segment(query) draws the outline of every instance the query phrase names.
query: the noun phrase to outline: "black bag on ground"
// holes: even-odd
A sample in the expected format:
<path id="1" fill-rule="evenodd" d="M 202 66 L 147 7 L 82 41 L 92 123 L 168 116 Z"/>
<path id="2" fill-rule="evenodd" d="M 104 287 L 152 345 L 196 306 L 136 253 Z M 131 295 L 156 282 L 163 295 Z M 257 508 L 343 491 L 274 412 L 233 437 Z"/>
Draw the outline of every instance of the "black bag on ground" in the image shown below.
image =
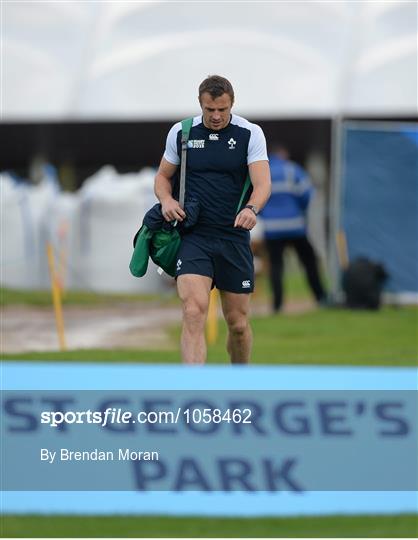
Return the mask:
<path id="1" fill-rule="evenodd" d="M 380 307 L 381 301 L 381 295 L 384 283 L 388 276 L 386 271 L 382 264 L 373 262 L 364 257 L 358 257 L 348 267 L 344 274 L 342 284 L 346 297 L 346 307 L 353 309 L 367 309 L 376 310 Z"/>

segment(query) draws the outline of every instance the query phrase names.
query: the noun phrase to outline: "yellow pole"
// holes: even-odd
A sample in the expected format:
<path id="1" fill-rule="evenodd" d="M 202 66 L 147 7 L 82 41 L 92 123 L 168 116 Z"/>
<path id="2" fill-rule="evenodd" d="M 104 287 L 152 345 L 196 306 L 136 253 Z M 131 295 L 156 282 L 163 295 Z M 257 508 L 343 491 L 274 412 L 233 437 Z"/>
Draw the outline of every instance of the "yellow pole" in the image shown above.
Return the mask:
<path id="1" fill-rule="evenodd" d="M 53 249 L 51 244 L 47 242 L 47 255 L 50 274 L 52 295 L 55 315 L 57 332 L 60 348 L 62 350 L 66 350 L 66 345 L 64 331 L 64 324 L 62 310 L 61 295 L 57 277 L 55 272 L 54 259 Z"/>
<path id="2" fill-rule="evenodd" d="M 65 287 L 66 273 L 67 253 L 65 247 L 61 247 L 59 255 L 59 262 L 58 267 L 59 269 L 56 276 L 57 278 L 57 283 L 61 293 L 62 297 L 65 298 L 66 289 Z"/>
<path id="3" fill-rule="evenodd" d="M 218 294 L 217 289 L 211 289 L 207 321 L 206 326 L 206 330 L 207 340 L 209 345 L 216 343 L 218 336 Z"/>
<path id="4" fill-rule="evenodd" d="M 349 262 L 347 245 L 346 238 L 345 234 L 343 230 L 339 230 L 337 233 L 336 238 L 337 251 L 340 267 L 343 269 L 347 269 Z"/>

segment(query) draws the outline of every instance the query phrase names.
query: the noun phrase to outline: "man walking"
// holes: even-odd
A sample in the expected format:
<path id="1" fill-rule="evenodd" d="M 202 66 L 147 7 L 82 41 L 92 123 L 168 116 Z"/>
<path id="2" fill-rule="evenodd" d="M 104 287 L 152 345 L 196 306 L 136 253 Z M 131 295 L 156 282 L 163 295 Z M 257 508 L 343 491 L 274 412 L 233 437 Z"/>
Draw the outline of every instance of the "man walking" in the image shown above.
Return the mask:
<path id="1" fill-rule="evenodd" d="M 227 349 L 233 364 L 244 364 L 249 362 L 252 343 L 252 335 L 249 323 L 249 298 L 254 286 L 253 259 L 249 243 L 249 231 L 255 226 L 258 212 L 265 204 L 270 194 L 270 174 L 264 134 L 259 126 L 231 113 L 234 102 L 234 93 L 231 83 L 223 77 L 215 75 L 204 80 L 199 87 L 199 102 L 203 113 L 193 118 L 188 144 L 186 178 L 186 198 L 192 198 L 198 201 L 200 208 L 198 221 L 191 231 L 184 234 L 178 255 L 176 276 L 178 293 L 182 302 L 183 318 L 181 349 L 183 361 L 189 364 L 203 364 L 206 359 L 205 325 L 209 303 L 210 290 L 214 285 L 220 290 L 223 313 L 228 327 Z M 168 221 L 176 220 L 182 221 L 187 217 L 175 197 L 177 191 L 173 189 L 181 154 L 181 122 L 177 122 L 169 131 L 164 154 L 155 179 L 155 193 L 161 203 L 163 216 Z M 251 187 L 241 206 L 237 209 L 248 173 L 251 180 Z"/>
<path id="2" fill-rule="evenodd" d="M 318 303 L 325 303 L 326 295 L 319 273 L 315 252 L 307 236 L 306 225 L 306 213 L 312 194 L 312 186 L 306 171 L 297 164 L 289 160 L 289 154 L 287 148 L 277 143 L 271 146 L 269 155 L 272 183 L 272 194 L 261 214 L 264 231 L 266 246 L 270 261 L 270 279 L 273 291 L 273 311 L 277 312 L 281 309 L 283 300 L 283 253 L 286 246 L 291 246 L 296 250 L 298 257 L 304 268 L 309 286 Z"/>

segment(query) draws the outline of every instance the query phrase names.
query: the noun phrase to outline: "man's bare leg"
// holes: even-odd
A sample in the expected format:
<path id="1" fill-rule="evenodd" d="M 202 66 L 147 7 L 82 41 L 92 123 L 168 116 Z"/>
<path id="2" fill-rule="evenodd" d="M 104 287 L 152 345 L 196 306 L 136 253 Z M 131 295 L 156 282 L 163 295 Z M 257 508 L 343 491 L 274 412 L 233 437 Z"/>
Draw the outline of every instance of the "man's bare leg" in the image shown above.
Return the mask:
<path id="1" fill-rule="evenodd" d="M 221 291 L 221 296 L 223 313 L 228 326 L 227 348 L 232 364 L 246 364 L 249 362 L 252 348 L 252 332 L 249 322 L 250 294 L 240 294 L 223 291 Z"/>
<path id="2" fill-rule="evenodd" d="M 189 364 L 204 364 L 206 360 L 206 355 L 205 324 L 207 316 L 212 279 L 208 277 L 194 274 L 180 275 L 177 279 L 177 287 L 179 296 L 182 302 L 183 312 L 183 322 L 181 338 L 181 351 L 183 362 Z"/>

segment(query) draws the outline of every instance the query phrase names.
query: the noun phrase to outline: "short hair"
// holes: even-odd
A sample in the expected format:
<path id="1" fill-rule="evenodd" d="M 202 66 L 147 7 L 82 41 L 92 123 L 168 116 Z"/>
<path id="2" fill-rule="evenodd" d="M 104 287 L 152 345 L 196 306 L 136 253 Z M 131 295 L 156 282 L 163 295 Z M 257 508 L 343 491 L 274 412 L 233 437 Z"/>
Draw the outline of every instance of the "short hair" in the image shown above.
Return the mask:
<path id="1" fill-rule="evenodd" d="M 283 153 L 283 152 L 289 155 L 290 153 L 288 147 L 283 142 L 275 140 L 272 140 L 268 145 L 268 152 L 271 153 L 275 154 L 279 153 Z"/>
<path id="2" fill-rule="evenodd" d="M 221 76 L 217 75 L 211 75 L 206 78 L 199 86 L 199 102 L 203 93 L 209 93 L 212 98 L 215 99 L 221 96 L 226 93 L 230 96 L 232 105 L 234 102 L 234 91 L 232 86 L 230 82 L 225 78 Z"/>

